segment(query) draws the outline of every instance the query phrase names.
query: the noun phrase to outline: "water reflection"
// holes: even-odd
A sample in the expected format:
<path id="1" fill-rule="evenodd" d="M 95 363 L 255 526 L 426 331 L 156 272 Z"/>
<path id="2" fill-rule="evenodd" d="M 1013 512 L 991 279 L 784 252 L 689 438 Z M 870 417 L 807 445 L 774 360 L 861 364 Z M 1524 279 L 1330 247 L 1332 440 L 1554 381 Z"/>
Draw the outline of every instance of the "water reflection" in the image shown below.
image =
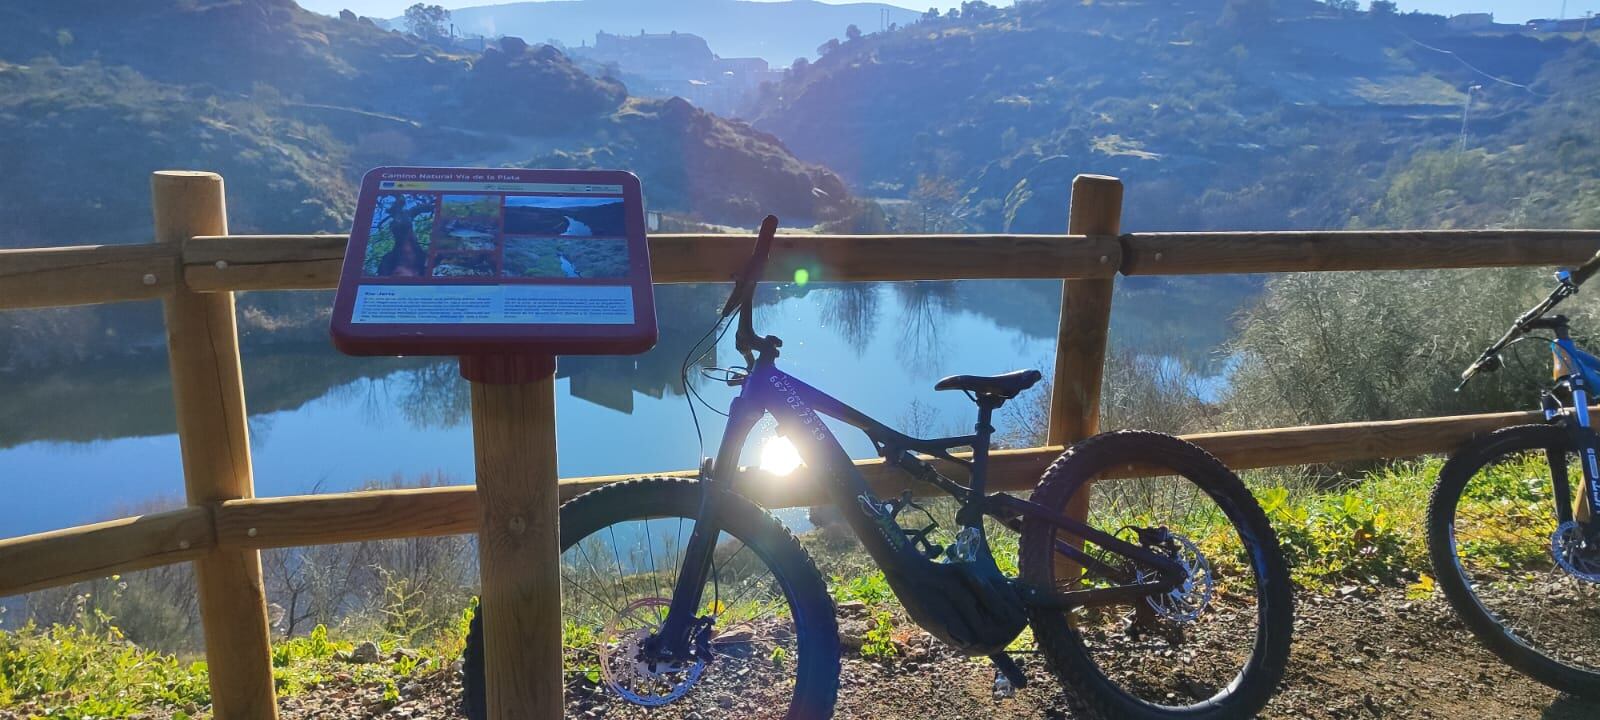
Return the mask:
<path id="1" fill-rule="evenodd" d="M 970 422 L 971 405 L 957 394 L 930 391 L 940 374 L 1001 372 L 1021 367 L 1050 366 L 1061 299 L 1059 282 L 988 281 L 761 286 L 756 328 L 784 338 L 783 368 L 885 422 L 908 421 L 914 431 L 954 429 Z M 374 480 L 436 472 L 456 482 L 471 482 L 470 396 L 452 358 L 353 359 L 336 354 L 316 332 L 305 330 L 308 342 L 276 343 L 265 337 L 246 338 L 244 369 L 259 495 L 359 488 Z M 0 506 L 0 537 L 101 519 L 117 504 L 132 505 L 151 496 L 182 492 L 167 360 L 159 346 L 82 362 L 0 371 L 0 479 L 22 478 L 28 489 Z M 560 464 L 563 476 L 657 471 L 695 466 L 697 441 L 686 410 L 679 364 L 712 324 L 728 290 L 726 285 L 672 285 L 657 288 L 661 340 L 653 351 L 634 357 L 563 357 L 557 366 Z M 1210 362 L 1215 338 L 1225 336 L 1228 312 L 1174 313 L 1172 294 L 1144 291 L 1119 296 L 1112 341 L 1143 344 L 1186 365 Z M 1176 316 L 1184 316 L 1200 343 L 1178 347 L 1151 338 Z M 725 407 L 734 390 L 691 373 L 691 380 L 712 404 Z M 255 304 L 315 305 L 309 294 L 286 298 L 258 297 Z M 846 435 L 847 450 L 864 457 L 873 451 L 866 441 Z M 737 359 L 728 336 L 707 361 Z M 1182 299 L 1187 303 L 1225 305 L 1228 299 Z M 715 444 L 720 427 L 708 427 L 706 441 Z M 103 506 L 85 507 L 84 497 L 98 498 Z M 42 478 L 63 480 L 36 488 Z"/>

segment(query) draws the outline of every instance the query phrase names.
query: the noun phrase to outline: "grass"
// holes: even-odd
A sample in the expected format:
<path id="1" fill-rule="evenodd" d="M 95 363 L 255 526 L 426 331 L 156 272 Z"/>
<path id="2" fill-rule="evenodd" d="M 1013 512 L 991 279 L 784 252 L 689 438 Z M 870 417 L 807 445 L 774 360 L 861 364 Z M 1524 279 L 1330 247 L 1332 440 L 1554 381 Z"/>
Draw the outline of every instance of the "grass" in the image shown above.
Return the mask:
<path id="1" fill-rule="evenodd" d="M 1389 466 L 1335 488 L 1305 485 L 1274 473 L 1252 476 L 1252 486 L 1276 528 L 1295 581 L 1306 592 L 1332 593 L 1352 585 L 1403 586 L 1417 599 L 1431 594 L 1424 527 L 1428 497 L 1443 462 L 1433 459 Z M 177 719 L 208 716 L 209 693 L 205 663 L 142 649 L 127 640 L 112 617 L 96 609 L 85 595 L 73 622 L 45 627 L 30 624 L 0 633 L 0 707 L 15 708 L 23 717 L 58 718 L 128 717 L 161 708 Z M 288 697 L 338 683 L 380 689 L 391 703 L 399 701 L 398 689 L 415 677 L 446 670 L 460 657 L 471 607 L 456 616 L 433 620 L 387 611 L 363 633 L 318 626 L 306 635 L 274 643 L 272 663 L 277 692 Z M 1470 485 L 1461 513 L 1476 522 L 1476 541 L 1462 545 L 1466 556 L 1511 570 L 1549 562 L 1545 545 L 1510 539 L 1539 536 L 1520 531 L 1548 508 L 1549 488 L 1535 482 L 1537 457 L 1497 466 Z M 828 576 L 835 602 L 865 605 L 862 656 L 880 660 L 895 658 L 917 628 L 902 613 L 883 574 L 870 566 L 855 542 L 811 532 L 802 538 Z M 1190 530 L 1224 576 L 1241 568 L 1227 559 L 1226 528 L 1219 519 L 1212 534 L 1203 522 Z M 378 637 L 380 662 L 354 665 L 344 660 L 357 641 L 340 633 Z M 570 657 L 581 663 L 594 638 L 586 625 L 572 623 L 564 634 Z M 1002 567 L 1015 568 L 1015 535 L 996 530 L 994 551 Z M 392 607 L 409 607 L 404 586 L 393 588 Z M 775 654 L 770 660 L 781 664 L 789 659 Z"/>

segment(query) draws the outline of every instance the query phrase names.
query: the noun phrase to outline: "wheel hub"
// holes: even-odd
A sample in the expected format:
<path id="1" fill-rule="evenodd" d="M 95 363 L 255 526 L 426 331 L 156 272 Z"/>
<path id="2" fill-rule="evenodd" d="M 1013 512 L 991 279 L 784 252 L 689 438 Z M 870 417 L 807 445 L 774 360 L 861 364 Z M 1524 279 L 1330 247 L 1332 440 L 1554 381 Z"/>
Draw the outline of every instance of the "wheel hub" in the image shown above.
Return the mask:
<path id="1" fill-rule="evenodd" d="M 1600 545 L 1586 538 L 1582 527 L 1575 521 L 1567 521 L 1558 526 L 1552 535 L 1551 550 L 1554 561 L 1565 572 L 1576 579 L 1593 584 L 1600 584 Z"/>
<path id="2" fill-rule="evenodd" d="M 1160 533 L 1161 541 L 1156 543 L 1146 543 L 1147 548 L 1163 554 L 1178 564 L 1184 572 L 1184 578 L 1171 590 L 1145 597 L 1146 601 L 1157 615 L 1170 621 L 1186 623 L 1196 621 L 1214 597 L 1216 580 L 1208 560 L 1195 543 L 1183 536 L 1163 528 Z M 1160 576 L 1153 570 L 1139 569 L 1137 579 L 1141 582 L 1152 582 Z"/>
<path id="3" fill-rule="evenodd" d="M 692 662 L 660 658 L 648 650 L 649 640 L 660 627 L 657 618 L 664 617 L 671 603 L 666 598 L 644 598 L 627 605 L 607 624 L 596 641 L 602 678 L 605 685 L 630 703 L 648 707 L 665 705 L 681 698 L 701 680 L 707 662 L 701 657 Z M 698 632 L 710 632 L 708 627 Z"/>

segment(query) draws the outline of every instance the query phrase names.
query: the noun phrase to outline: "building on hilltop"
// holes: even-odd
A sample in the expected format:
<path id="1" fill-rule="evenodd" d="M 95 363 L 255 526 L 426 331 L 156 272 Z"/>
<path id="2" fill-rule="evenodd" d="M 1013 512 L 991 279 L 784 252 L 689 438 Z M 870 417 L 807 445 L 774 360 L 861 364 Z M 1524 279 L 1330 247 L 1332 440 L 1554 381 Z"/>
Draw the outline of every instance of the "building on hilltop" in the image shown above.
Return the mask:
<path id="1" fill-rule="evenodd" d="M 1526 27 L 1533 32 L 1550 33 L 1570 33 L 1586 32 L 1591 29 L 1600 29 L 1600 22 L 1590 17 L 1562 19 L 1538 19 L 1530 20 L 1526 23 Z"/>
<path id="2" fill-rule="evenodd" d="M 631 94 L 643 96 L 680 96 L 696 105 L 720 114 L 729 115 L 764 82 L 778 80 L 782 72 L 774 72 L 762 57 L 722 58 L 717 56 L 702 37 L 687 32 L 647 33 L 643 31 L 634 36 L 602 32 L 596 33 L 594 45 L 569 48 L 571 54 L 582 60 L 605 67 L 614 67 L 628 84 Z"/>
<path id="3" fill-rule="evenodd" d="M 1489 29 L 1495 25 L 1493 13 L 1478 13 L 1464 13 L 1451 16 L 1447 21 L 1447 27 L 1452 30 L 1467 31 Z"/>

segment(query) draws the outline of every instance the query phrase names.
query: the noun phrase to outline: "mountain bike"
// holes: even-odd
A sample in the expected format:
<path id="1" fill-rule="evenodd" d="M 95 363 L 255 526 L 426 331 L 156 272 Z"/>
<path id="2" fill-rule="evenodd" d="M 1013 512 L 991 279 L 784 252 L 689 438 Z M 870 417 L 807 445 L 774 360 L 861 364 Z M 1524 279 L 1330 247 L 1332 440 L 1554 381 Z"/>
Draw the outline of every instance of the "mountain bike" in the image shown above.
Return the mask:
<path id="1" fill-rule="evenodd" d="M 1292 621 L 1290 580 L 1274 534 L 1257 502 L 1237 476 L 1200 448 L 1170 436 L 1147 432 L 1109 432 L 1074 445 L 1053 462 L 1027 500 L 987 489 L 994 412 L 1042 379 L 1036 369 L 991 376 L 958 375 L 940 380 L 934 389 L 963 391 L 977 406 L 973 433 L 927 440 L 902 434 L 778 368 L 782 340 L 755 332 L 751 303 L 773 245 L 778 220 L 768 216 L 715 326 L 684 362 L 685 389 L 694 354 L 735 326 L 735 346 L 745 363 L 712 376 L 737 389 L 715 459 L 704 460 L 698 478 L 645 478 L 613 483 L 568 501 L 559 511 L 568 706 L 610 717 L 830 718 L 840 686 L 841 648 L 834 603 L 808 548 L 767 511 L 746 498 L 750 485 L 772 479 L 739 467 L 742 451 L 764 417 L 769 415 L 852 531 L 914 624 L 963 655 L 992 659 L 996 694 L 1004 696 L 1027 684 L 1028 676 L 1009 651 L 1030 645 L 1018 637 L 1029 627 L 1035 649 L 1084 715 L 1097 718 L 1210 720 L 1248 717 L 1262 708 L 1286 669 Z M 947 496 L 954 507 L 954 528 L 943 530 L 911 491 L 880 498 L 823 419 L 864 432 L 885 464 L 904 473 L 914 488 Z M 470 718 L 484 717 L 482 613 L 472 621 L 464 664 L 464 705 Z M 892 653 L 888 614 L 881 613 L 867 634 Z M 960 468 L 946 476 L 930 459 Z M 1090 507 L 1086 521 L 1067 511 Z"/>
<path id="2" fill-rule="evenodd" d="M 1600 503 L 1600 468 L 1596 459 L 1597 437 L 1591 425 L 1590 406 L 1593 390 L 1600 382 L 1600 359 L 1580 349 L 1571 336 L 1568 317 L 1548 314 L 1571 295 L 1600 268 L 1600 253 L 1574 271 L 1557 272 L 1557 286 L 1546 298 L 1522 315 L 1462 373 L 1458 391 L 1478 375 L 1503 368 L 1502 353 L 1510 346 L 1529 340 L 1547 343 L 1553 357 L 1553 385 L 1540 393 L 1545 422 L 1504 428 L 1467 444 L 1447 460 L 1433 489 L 1428 512 L 1428 545 L 1436 579 L 1446 599 L 1480 641 L 1512 667 L 1560 691 L 1600 698 L 1600 526 L 1591 513 Z"/>

